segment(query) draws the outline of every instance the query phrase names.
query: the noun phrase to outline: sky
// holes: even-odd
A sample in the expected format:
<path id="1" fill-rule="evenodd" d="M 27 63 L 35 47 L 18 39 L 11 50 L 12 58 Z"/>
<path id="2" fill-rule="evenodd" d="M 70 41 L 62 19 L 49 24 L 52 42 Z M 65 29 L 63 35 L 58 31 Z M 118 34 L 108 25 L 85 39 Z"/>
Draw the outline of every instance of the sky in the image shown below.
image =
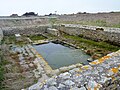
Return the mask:
<path id="1" fill-rule="evenodd" d="M 0 0 L 0 16 L 8 16 L 12 14 L 16 14 L 21 15 L 25 13 L 26 12 L 34 12 L 40 14 L 38 15 L 43 15 L 51 13 L 55 13 L 56 10 L 57 12 L 57 14 L 70 14 L 80 12 L 85 12 L 92 13 L 103 12 L 120 11 L 120 0 Z"/>

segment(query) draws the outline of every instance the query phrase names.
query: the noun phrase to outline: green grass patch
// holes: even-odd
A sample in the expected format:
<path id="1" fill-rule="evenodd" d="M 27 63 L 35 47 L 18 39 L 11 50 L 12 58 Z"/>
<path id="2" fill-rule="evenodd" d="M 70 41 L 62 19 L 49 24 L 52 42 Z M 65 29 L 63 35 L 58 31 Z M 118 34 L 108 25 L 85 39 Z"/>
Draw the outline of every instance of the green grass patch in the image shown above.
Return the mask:
<path id="1" fill-rule="evenodd" d="M 97 20 L 95 21 L 86 21 L 80 22 L 81 24 L 86 25 L 98 26 L 102 26 L 106 27 L 107 26 L 107 22 L 104 20 Z"/>
<path id="2" fill-rule="evenodd" d="M 104 20 L 97 20 L 93 21 L 67 21 L 59 22 L 59 23 L 72 24 L 78 24 L 85 25 L 98 26 L 102 26 L 107 27 L 108 23 Z"/>
<path id="3" fill-rule="evenodd" d="M 25 45 L 27 43 L 23 41 L 16 41 L 15 44 L 21 46 Z"/>
<path id="4" fill-rule="evenodd" d="M 16 40 L 16 37 L 13 35 L 9 36 L 5 36 L 3 42 L 8 45 L 11 44 L 15 44 L 21 46 L 25 45 L 26 44 L 26 40 L 22 39 L 20 40 Z M 21 38 L 22 38 L 22 37 L 21 36 Z"/>
<path id="5" fill-rule="evenodd" d="M 53 24 L 52 25 L 56 23 L 57 22 L 57 18 L 50 18 L 49 21 L 49 23 Z"/>
<path id="6" fill-rule="evenodd" d="M 33 41 L 38 40 L 42 40 L 47 38 L 41 35 L 30 35 L 32 36 L 27 36 Z"/>
<path id="7" fill-rule="evenodd" d="M 120 22 L 115 24 L 112 24 L 108 22 L 105 20 L 90 20 L 86 21 L 57 21 L 58 24 L 78 24 L 85 25 L 96 26 L 105 27 L 109 27 L 120 28 Z"/>
<path id="8" fill-rule="evenodd" d="M 9 62 L 6 60 L 5 59 L 1 50 L 0 51 L 0 90 L 4 90 L 4 87 L 3 82 L 5 78 L 4 77 L 5 70 L 4 66 L 8 64 Z"/>
<path id="9" fill-rule="evenodd" d="M 119 28 L 120 28 L 120 23 L 116 24 L 113 24 L 112 27 Z"/>
<path id="10" fill-rule="evenodd" d="M 104 48 L 106 50 L 112 51 L 116 51 L 120 49 L 120 47 L 112 45 L 108 43 L 104 42 L 97 42 L 90 40 L 82 38 L 78 36 L 72 36 L 65 34 L 64 33 L 64 38 L 71 39 L 80 43 L 84 43 L 88 45 L 100 48 Z"/>
<path id="11" fill-rule="evenodd" d="M 3 39 L 5 44 L 11 44 L 15 43 L 16 39 L 15 36 L 5 36 Z"/>

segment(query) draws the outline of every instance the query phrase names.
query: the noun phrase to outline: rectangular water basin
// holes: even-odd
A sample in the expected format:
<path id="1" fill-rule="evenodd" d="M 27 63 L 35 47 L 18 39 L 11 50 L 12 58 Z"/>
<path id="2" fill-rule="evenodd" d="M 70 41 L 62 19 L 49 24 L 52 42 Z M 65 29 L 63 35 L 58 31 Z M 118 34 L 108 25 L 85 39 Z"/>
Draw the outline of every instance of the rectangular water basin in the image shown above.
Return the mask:
<path id="1" fill-rule="evenodd" d="M 70 65 L 79 63 L 88 64 L 88 63 L 87 59 L 91 57 L 90 56 L 85 54 L 81 49 L 76 49 L 72 47 L 71 48 L 60 44 L 57 44 L 50 42 L 49 43 L 40 45 L 36 45 L 32 46 L 37 50 L 38 53 L 42 55 L 42 56 L 48 63 L 52 68 L 52 69 L 56 69 L 61 67 Z"/>

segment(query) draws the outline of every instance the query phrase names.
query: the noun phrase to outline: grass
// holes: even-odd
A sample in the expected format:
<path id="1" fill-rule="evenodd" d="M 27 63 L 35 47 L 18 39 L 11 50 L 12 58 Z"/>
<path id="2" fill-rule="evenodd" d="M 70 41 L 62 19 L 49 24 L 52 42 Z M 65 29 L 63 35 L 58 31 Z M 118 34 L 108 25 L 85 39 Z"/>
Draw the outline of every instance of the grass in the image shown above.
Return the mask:
<path id="1" fill-rule="evenodd" d="M 21 40 L 16 40 L 16 37 L 13 35 L 9 36 L 4 36 L 3 41 L 4 43 L 8 45 L 11 44 L 15 44 L 21 46 L 25 45 L 27 42 L 27 41 L 23 39 L 23 37 L 22 35 Z"/>
<path id="2" fill-rule="evenodd" d="M 117 24 L 113 24 L 112 27 L 120 28 L 120 22 Z"/>
<path id="3" fill-rule="evenodd" d="M 74 40 L 80 43 L 84 43 L 88 45 L 94 46 L 95 47 L 102 48 L 106 50 L 112 51 L 116 51 L 120 49 L 120 47 L 112 45 L 108 43 L 104 42 L 97 42 L 90 40 L 82 38 L 78 36 L 72 36 L 65 34 L 64 35 L 65 38 Z"/>
<path id="4" fill-rule="evenodd" d="M 52 26 L 54 24 L 57 22 L 57 18 L 50 18 L 49 20 L 49 24 L 50 22 Z"/>
<path id="5" fill-rule="evenodd" d="M 11 44 L 15 43 L 16 39 L 15 40 L 15 36 L 5 36 L 3 39 L 5 44 Z"/>
<path id="6" fill-rule="evenodd" d="M 3 54 L 1 50 L 0 51 L 0 90 L 4 90 L 4 86 L 3 82 L 5 78 L 4 77 L 5 70 L 4 66 L 8 64 L 9 62 L 6 60 L 5 59 L 3 56 Z"/>
<path id="7" fill-rule="evenodd" d="M 1 61 L 0 63 L 0 90 L 4 89 L 3 88 L 3 83 L 2 83 L 4 80 L 4 67 Z"/>
<path id="8" fill-rule="evenodd" d="M 100 26 L 107 27 L 107 22 L 104 20 L 98 20 L 94 21 L 82 21 L 78 22 L 78 24 L 89 25 L 96 26 Z"/>
<path id="9" fill-rule="evenodd" d="M 32 36 L 27 36 L 33 41 L 38 40 L 42 40 L 47 38 L 41 35 L 30 35 Z"/>
<path id="10" fill-rule="evenodd" d="M 58 25 L 60 23 L 64 24 L 62 23 L 67 24 L 77 24 L 86 25 L 95 26 L 108 27 L 120 28 L 120 22 L 116 24 L 111 24 L 105 20 L 92 20 L 94 21 L 90 20 L 92 21 L 57 21 Z"/>
<path id="11" fill-rule="evenodd" d="M 78 24 L 85 25 L 98 26 L 102 26 L 107 27 L 108 25 L 108 23 L 104 20 L 98 20 L 94 21 L 64 21 L 59 23 L 72 24 Z"/>
<path id="12" fill-rule="evenodd" d="M 1 61 L 3 61 L 3 57 L 1 49 L 0 50 L 0 90 L 4 89 L 3 88 L 3 83 L 2 83 L 4 79 L 4 63 Z"/>

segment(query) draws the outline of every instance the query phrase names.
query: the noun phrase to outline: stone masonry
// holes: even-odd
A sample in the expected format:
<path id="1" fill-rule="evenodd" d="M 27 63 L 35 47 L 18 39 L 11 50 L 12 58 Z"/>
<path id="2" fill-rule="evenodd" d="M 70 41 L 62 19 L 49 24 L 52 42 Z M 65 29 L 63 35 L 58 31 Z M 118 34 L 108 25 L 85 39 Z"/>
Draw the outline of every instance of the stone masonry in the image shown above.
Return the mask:
<path id="1" fill-rule="evenodd" d="M 43 33 L 47 30 L 48 26 L 49 25 L 40 25 L 38 26 L 24 26 L 14 27 L 10 27 L 2 28 L 3 32 L 4 35 L 8 35 L 21 34 L 26 34 L 24 35 L 30 34 L 28 35 L 33 34 L 39 34 Z"/>
<path id="2" fill-rule="evenodd" d="M 84 38 L 90 39 L 96 41 L 102 41 L 111 43 L 119 46 L 120 44 L 120 28 L 110 28 L 104 27 L 90 26 L 77 25 L 73 24 L 63 24 L 65 25 L 62 25 L 56 29 L 60 29 L 59 30 L 66 33 L 70 35 L 78 35 L 83 37 Z"/>
<path id="3" fill-rule="evenodd" d="M 3 39 L 3 32 L 0 28 L 0 42 L 1 44 L 1 40 Z"/>
<path id="4" fill-rule="evenodd" d="M 107 90 L 119 90 L 120 88 L 120 76 L 119 78 L 120 72 L 119 74 L 120 66 L 120 50 L 112 53 L 105 56 L 100 59 L 96 60 L 92 62 L 87 65 L 80 67 L 71 69 L 71 70 L 65 72 L 58 75 L 56 75 L 49 79 L 47 79 L 41 83 L 42 82 L 39 82 L 28 88 L 27 90 Z"/>

